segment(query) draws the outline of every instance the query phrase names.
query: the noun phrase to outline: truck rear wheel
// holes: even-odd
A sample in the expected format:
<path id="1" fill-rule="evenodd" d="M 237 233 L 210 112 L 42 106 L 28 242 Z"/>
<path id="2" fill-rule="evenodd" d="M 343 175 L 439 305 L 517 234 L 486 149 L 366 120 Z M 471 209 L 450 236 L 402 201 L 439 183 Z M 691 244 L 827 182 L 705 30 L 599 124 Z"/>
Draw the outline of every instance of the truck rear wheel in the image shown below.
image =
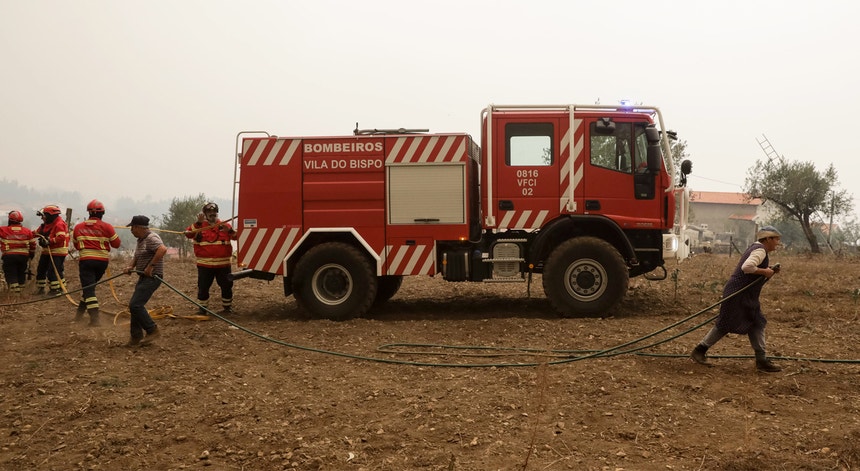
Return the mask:
<path id="1" fill-rule="evenodd" d="M 374 305 L 380 305 L 385 303 L 395 295 L 401 286 L 403 280 L 403 276 L 396 275 L 378 276 L 378 288 L 376 297 L 374 301 Z"/>
<path id="2" fill-rule="evenodd" d="M 301 307 L 315 317 L 336 320 L 343 320 L 364 315 L 369 309 L 377 295 L 377 278 L 368 258 L 356 248 L 345 243 L 334 242 L 322 244 L 311 249 L 300 259 L 296 267 L 295 274 L 292 278 L 294 296 Z"/>
<path id="3" fill-rule="evenodd" d="M 543 287 L 550 304 L 564 317 L 582 316 L 587 317 L 602 317 L 608 315 L 611 308 L 623 298 L 627 288 L 629 276 L 627 267 L 619 252 L 608 242 L 592 237 L 579 237 L 565 241 L 553 250 L 546 262 L 543 272 Z"/>

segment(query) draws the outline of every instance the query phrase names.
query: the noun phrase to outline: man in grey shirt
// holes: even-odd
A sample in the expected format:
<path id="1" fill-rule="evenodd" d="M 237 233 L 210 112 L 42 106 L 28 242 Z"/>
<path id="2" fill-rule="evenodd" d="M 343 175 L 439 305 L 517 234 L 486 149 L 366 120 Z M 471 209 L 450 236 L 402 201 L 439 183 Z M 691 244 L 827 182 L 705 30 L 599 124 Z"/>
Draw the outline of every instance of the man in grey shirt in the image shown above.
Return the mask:
<path id="1" fill-rule="evenodd" d="M 132 233 L 137 239 L 137 245 L 132 263 L 126 270 L 127 275 L 136 272 L 139 277 L 133 294 L 129 302 L 129 310 L 131 315 L 129 348 L 150 343 L 160 336 L 159 329 L 149 314 L 145 306 L 148 301 L 160 285 L 164 274 L 164 265 L 163 258 L 167 250 L 160 237 L 149 229 L 149 218 L 142 215 L 133 217 L 129 224 Z"/>

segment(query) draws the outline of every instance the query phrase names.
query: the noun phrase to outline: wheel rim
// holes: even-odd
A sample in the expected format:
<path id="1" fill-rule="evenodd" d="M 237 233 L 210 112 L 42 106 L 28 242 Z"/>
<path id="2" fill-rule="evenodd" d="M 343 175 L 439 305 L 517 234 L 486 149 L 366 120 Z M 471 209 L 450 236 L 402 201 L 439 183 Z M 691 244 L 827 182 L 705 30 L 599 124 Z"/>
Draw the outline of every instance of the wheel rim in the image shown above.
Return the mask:
<path id="1" fill-rule="evenodd" d="M 317 269 L 314 273 L 312 279 L 312 287 L 314 295 L 319 301 L 327 305 L 337 305 L 342 303 L 348 299 L 353 289 L 353 282 L 352 277 L 348 271 L 342 266 L 337 264 L 326 264 Z"/>
<path id="2" fill-rule="evenodd" d="M 602 265 L 593 259 L 580 259 L 571 264 L 565 272 L 564 280 L 565 288 L 570 296 L 580 301 L 592 301 L 598 298 L 606 291 L 607 285 L 607 276 L 606 271 Z"/>

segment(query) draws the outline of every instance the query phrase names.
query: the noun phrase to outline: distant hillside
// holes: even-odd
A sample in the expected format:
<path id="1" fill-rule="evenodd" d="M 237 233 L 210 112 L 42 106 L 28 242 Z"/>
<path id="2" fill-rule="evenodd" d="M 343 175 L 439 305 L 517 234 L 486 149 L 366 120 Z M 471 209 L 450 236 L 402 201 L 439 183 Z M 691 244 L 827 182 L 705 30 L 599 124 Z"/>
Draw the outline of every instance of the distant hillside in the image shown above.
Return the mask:
<path id="1" fill-rule="evenodd" d="M 154 200 L 149 198 L 142 200 L 136 200 L 131 197 L 110 198 L 101 196 L 53 189 L 42 190 L 24 186 L 13 180 L 4 179 L 0 181 L 0 224 L 6 224 L 5 215 L 12 210 L 22 211 L 25 225 L 29 227 L 37 227 L 40 221 L 35 212 L 49 204 L 56 204 L 60 206 L 65 217 L 66 208 L 72 208 L 71 223 L 81 222 L 86 216 L 86 204 L 96 197 L 106 205 L 105 221 L 117 226 L 125 226 L 134 215 L 142 214 L 150 217 L 155 225 L 168 212 L 172 199 Z M 217 198 L 213 199 L 222 209 L 222 216 L 229 217 L 232 205 L 230 200 Z M 182 199 L 193 195 L 180 195 L 176 197 Z"/>

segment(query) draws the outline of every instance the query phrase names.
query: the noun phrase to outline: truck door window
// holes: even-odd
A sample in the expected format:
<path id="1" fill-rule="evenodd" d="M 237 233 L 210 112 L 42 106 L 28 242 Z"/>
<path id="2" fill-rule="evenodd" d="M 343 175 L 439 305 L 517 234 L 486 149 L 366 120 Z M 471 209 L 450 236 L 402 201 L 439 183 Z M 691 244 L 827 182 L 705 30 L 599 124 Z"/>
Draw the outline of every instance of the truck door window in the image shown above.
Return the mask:
<path id="1" fill-rule="evenodd" d="M 591 161 L 592 165 L 598 166 L 631 174 L 633 165 L 632 138 L 632 128 L 631 123 L 614 123 L 614 127 L 609 128 L 605 127 L 598 129 L 597 123 L 592 123 L 590 127 Z"/>
<path id="2" fill-rule="evenodd" d="M 648 170 L 647 161 L 647 140 L 645 130 L 647 123 L 636 123 L 635 128 L 635 149 L 634 160 L 635 164 L 634 183 L 634 194 L 636 199 L 643 200 L 653 200 L 655 196 L 655 187 L 656 175 Z"/>
<path id="3" fill-rule="evenodd" d="M 635 143 L 634 166 L 635 173 L 644 173 L 648 171 L 647 166 L 647 139 L 645 133 L 645 124 L 637 123 L 635 131 Z"/>
<path id="4" fill-rule="evenodd" d="M 552 144 L 553 128 L 552 123 L 509 123 L 505 125 L 506 151 L 506 163 L 510 166 L 552 166 L 554 153 Z"/>

